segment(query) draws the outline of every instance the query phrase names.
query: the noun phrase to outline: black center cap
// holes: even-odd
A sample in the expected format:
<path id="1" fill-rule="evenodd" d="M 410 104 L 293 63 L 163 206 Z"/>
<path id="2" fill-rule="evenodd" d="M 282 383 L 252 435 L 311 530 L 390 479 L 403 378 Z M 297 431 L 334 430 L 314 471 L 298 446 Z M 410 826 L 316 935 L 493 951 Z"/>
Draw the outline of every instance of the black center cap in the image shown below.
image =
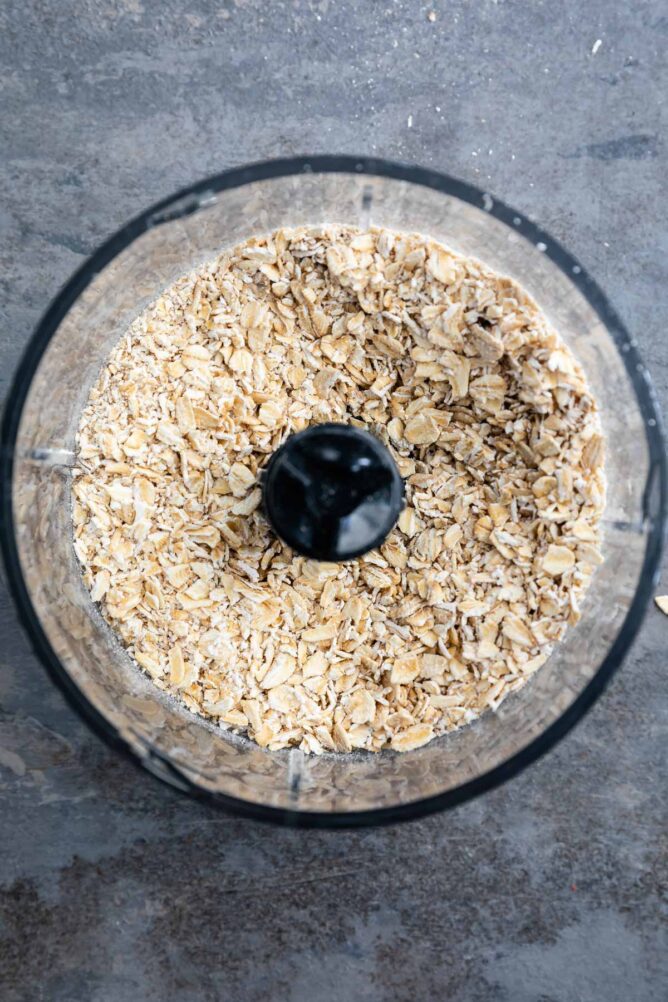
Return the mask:
<path id="1" fill-rule="evenodd" d="M 263 498 L 265 513 L 274 531 L 284 542 L 303 555 L 323 561 L 345 561 L 359 556 L 381 545 L 395 524 L 404 504 L 404 485 L 390 453 L 378 439 L 364 430 L 348 425 L 328 423 L 309 428 L 290 437 L 273 455 L 265 471 L 263 482 Z"/>

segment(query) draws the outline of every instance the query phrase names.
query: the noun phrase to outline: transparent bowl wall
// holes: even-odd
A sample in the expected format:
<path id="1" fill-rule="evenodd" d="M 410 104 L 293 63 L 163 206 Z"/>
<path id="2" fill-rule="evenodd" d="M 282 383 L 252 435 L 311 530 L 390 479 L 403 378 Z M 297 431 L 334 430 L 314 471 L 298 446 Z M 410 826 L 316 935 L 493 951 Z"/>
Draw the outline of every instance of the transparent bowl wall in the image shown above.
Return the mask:
<path id="1" fill-rule="evenodd" d="M 9 580 L 23 621 L 42 659 L 94 727 L 172 784 L 255 816 L 302 824 L 366 823 L 411 816 L 455 803 L 496 783 L 529 762 L 564 733 L 594 699 L 628 647 L 646 604 L 660 546 L 664 488 L 663 449 L 649 383 L 628 337 L 593 284 L 574 261 L 522 217 L 475 190 L 443 176 L 375 161 L 319 158 L 262 165 L 215 177 L 146 213 L 109 241 L 76 275 L 47 313 L 20 366 L 4 418 L 3 541 Z M 605 514 L 605 564 L 598 570 L 584 606 L 582 620 L 528 686 L 470 726 L 403 756 L 391 753 L 312 757 L 295 750 L 271 754 L 194 716 L 159 690 L 133 665 L 92 603 L 83 584 L 72 545 L 70 490 L 75 434 L 80 412 L 100 368 L 131 320 L 175 279 L 247 237 L 279 227 L 336 222 L 422 232 L 515 278 L 533 295 L 584 366 L 600 406 L 607 441 L 608 496 Z"/>

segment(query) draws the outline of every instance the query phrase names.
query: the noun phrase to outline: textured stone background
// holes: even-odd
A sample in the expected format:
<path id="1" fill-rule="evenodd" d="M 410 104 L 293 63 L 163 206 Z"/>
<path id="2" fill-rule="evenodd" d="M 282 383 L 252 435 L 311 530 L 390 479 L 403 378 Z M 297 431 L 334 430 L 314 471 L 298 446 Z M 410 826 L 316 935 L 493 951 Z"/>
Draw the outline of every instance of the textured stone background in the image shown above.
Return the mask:
<path id="1" fill-rule="evenodd" d="M 660 1002 L 668 993 L 666 925 L 661 896 L 666 887 L 665 763 L 668 622 L 652 609 L 625 668 L 590 715 L 559 748 L 510 784 L 446 815 L 392 829 L 344 833 L 292 832 L 240 821 L 189 802 L 126 765 L 87 731 L 51 686 L 16 626 L 8 598 L 0 597 L 0 997 L 3 1002 L 406 1002 L 413 999 L 458 1002 Z M 256 159 L 303 152 L 366 152 L 436 167 L 473 181 L 532 216 L 577 254 L 609 293 L 640 344 L 665 405 L 668 395 L 667 153 L 665 111 L 668 17 L 661 1 L 434 0 L 435 24 L 422 2 L 248 0 L 5 0 L 0 7 L 0 307 L 2 320 L 0 380 L 5 387 L 21 348 L 47 302 L 88 252 L 137 210 L 199 176 Z"/>

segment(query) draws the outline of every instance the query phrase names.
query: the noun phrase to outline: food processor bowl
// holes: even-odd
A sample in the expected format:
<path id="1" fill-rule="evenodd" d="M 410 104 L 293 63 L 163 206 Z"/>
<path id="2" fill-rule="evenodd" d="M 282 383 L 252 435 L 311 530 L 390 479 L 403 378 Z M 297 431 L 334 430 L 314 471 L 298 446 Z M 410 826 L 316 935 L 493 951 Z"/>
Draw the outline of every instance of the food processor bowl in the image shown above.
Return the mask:
<path id="1" fill-rule="evenodd" d="M 1 533 L 8 580 L 20 617 L 38 656 L 93 729 L 169 784 L 239 813 L 282 823 L 321 826 L 362 825 L 410 818 L 462 802 L 512 776 L 559 740 L 593 703 L 629 648 L 650 598 L 661 549 L 666 497 L 664 444 L 652 388 L 633 342 L 600 290 L 574 259 L 526 218 L 472 186 L 434 172 L 372 159 L 313 157 L 256 164 L 213 176 L 147 210 L 108 240 L 77 272 L 49 308 L 28 345 L 7 400 L 2 430 Z M 159 689 L 134 664 L 89 598 L 73 548 L 70 493 L 76 430 L 88 393 L 107 357 L 132 320 L 174 280 L 246 238 L 282 227 L 335 222 L 423 233 L 516 279 L 535 299 L 582 364 L 598 402 L 607 443 L 607 501 L 603 519 L 605 561 L 597 571 L 582 607 L 582 617 L 530 683 L 473 723 L 403 755 L 395 752 L 309 755 L 295 749 L 272 753 L 195 715 Z"/>

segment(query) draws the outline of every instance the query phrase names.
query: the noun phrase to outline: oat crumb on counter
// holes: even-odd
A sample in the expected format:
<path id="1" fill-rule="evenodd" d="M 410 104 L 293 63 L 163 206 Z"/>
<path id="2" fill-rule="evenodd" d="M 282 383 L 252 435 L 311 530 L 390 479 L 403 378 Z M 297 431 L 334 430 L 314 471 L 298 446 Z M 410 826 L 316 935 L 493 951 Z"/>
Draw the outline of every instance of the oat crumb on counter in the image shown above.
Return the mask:
<path id="1" fill-rule="evenodd" d="M 660 596 L 655 596 L 655 603 L 662 613 L 668 615 L 668 595 L 662 595 Z"/>

